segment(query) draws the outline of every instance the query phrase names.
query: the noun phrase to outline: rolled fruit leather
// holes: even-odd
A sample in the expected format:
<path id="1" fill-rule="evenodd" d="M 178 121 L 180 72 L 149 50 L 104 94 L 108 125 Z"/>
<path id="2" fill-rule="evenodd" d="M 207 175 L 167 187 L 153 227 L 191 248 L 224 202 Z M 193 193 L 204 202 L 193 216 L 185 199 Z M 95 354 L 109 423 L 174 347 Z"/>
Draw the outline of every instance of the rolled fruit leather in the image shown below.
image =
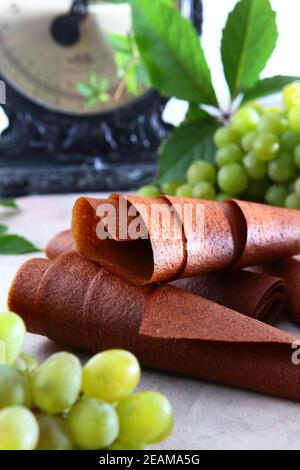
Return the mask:
<path id="1" fill-rule="evenodd" d="M 251 317 L 255 318 L 270 324 L 274 323 L 283 309 L 286 297 L 285 292 L 285 286 L 283 282 L 280 278 L 270 276 L 266 274 L 260 274 L 243 270 L 239 270 L 231 272 L 214 273 L 188 278 L 176 280 L 171 283 L 180 289 L 188 291 L 206 298 Z M 49 242 L 46 249 L 47 258 L 54 259 L 63 252 L 70 251 L 65 249 L 73 246 L 71 231 L 60 233 Z"/>
<path id="2" fill-rule="evenodd" d="M 60 343 L 96 352 L 110 348 L 124 348 L 136 354 L 142 365 L 153 368 L 293 399 L 300 400 L 300 369 L 292 363 L 292 345 L 296 338 L 261 322 L 247 317 L 203 298 L 168 285 L 137 287 L 74 252 L 70 252 L 60 256 L 53 261 L 36 259 L 25 263 L 17 273 L 10 290 L 8 301 L 9 308 L 23 317 L 30 332 L 43 334 Z"/>
<path id="3" fill-rule="evenodd" d="M 205 273 L 221 271 L 230 268 L 241 268 L 291 256 L 300 252 L 300 212 L 296 210 L 286 209 L 237 200 L 228 200 L 224 203 L 166 196 L 158 198 L 142 198 L 135 196 L 113 195 L 108 199 L 115 208 L 117 221 L 123 220 L 124 216 L 119 213 L 120 202 L 126 201 L 129 209 L 134 208 L 144 224 L 148 237 L 133 239 L 129 236 L 125 241 L 115 236 L 110 239 L 100 240 L 96 234 L 96 225 L 102 222 L 95 212 L 95 207 L 100 208 L 104 201 L 81 198 L 75 203 L 72 220 L 72 231 L 76 250 L 83 256 L 104 266 L 135 284 L 140 285 L 194 276 Z M 179 225 L 175 233 L 182 236 L 173 240 L 172 236 L 163 239 L 160 235 L 168 224 L 168 217 L 172 213 L 172 227 Z M 157 206 L 164 208 L 161 218 L 152 223 L 149 214 Z M 191 208 L 193 216 L 186 224 L 185 207 Z M 195 229 L 197 225 L 203 227 L 203 236 Z M 196 223 L 198 214 L 202 215 L 202 225 Z M 126 228 L 129 233 L 130 219 Z"/>

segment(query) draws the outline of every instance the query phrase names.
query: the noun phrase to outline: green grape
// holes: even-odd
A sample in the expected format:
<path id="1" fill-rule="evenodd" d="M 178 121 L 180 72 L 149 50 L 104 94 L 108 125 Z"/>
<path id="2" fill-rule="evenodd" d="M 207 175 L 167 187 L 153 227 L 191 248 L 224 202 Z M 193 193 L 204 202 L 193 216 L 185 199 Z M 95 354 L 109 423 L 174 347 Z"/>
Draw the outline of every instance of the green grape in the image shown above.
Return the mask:
<path id="1" fill-rule="evenodd" d="M 50 414 L 54 414 L 61 413 L 74 404 L 78 398 L 81 387 L 81 378 L 82 374 L 80 362 L 75 355 L 65 352 L 55 353 L 41 365 L 33 371 L 32 376 L 33 398 L 35 405 L 43 411 Z"/>
<path id="2" fill-rule="evenodd" d="M 200 182 L 205 181 L 214 184 L 216 179 L 216 172 L 215 168 L 211 163 L 204 161 L 199 160 L 192 163 L 189 167 L 187 171 L 186 176 L 187 181 L 190 185 L 194 185 Z"/>
<path id="3" fill-rule="evenodd" d="M 10 364 L 16 359 L 20 352 L 22 348 L 24 342 L 26 330 L 25 325 L 23 321 L 19 316 L 14 313 L 10 312 L 0 313 L 0 339 L 5 345 L 5 350 L 6 362 Z"/>
<path id="4" fill-rule="evenodd" d="M 29 407 L 31 407 L 31 388 L 29 378 L 16 370 L 12 366 L 3 364 L 5 365 L 0 365 L 0 408 L 2 408 L 13 405 L 19 405 Z"/>
<path id="5" fill-rule="evenodd" d="M 269 133 L 265 133 L 258 136 L 253 143 L 253 152 L 257 158 L 263 161 L 268 161 L 272 160 L 277 156 L 280 146 L 277 137 L 273 134 Z"/>
<path id="6" fill-rule="evenodd" d="M 239 145 L 235 144 L 228 144 L 217 151 L 215 159 L 218 166 L 220 167 L 230 163 L 239 162 L 243 159 L 243 154 Z"/>
<path id="7" fill-rule="evenodd" d="M 294 151 L 296 146 L 300 144 L 300 136 L 294 131 L 292 131 L 288 130 L 290 131 L 286 131 L 281 135 L 280 139 L 280 143 L 281 149 L 289 152 L 293 152 Z"/>
<path id="8" fill-rule="evenodd" d="M 237 195 L 240 194 L 247 188 L 248 180 L 247 174 L 244 168 L 240 164 L 236 163 L 233 163 L 226 165 L 221 168 L 218 174 L 218 184 L 221 190 L 226 193 L 233 195 Z"/>
<path id="9" fill-rule="evenodd" d="M 233 196 L 222 192 L 220 193 L 216 196 L 216 200 L 222 202 L 227 199 L 229 199 L 233 197 Z"/>
<path id="10" fill-rule="evenodd" d="M 214 200 L 216 196 L 215 189 L 213 185 L 207 182 L 203 181 L 198 183 L 193 187 L 192 195 L 193 197 L 194 198 L 209 200 Z"/>
<path id="11" fill-rule="evenodd" d="M 296 167 L 293 158 L 290 154 L 286 153 L 282 153 L 277 160 L 270 162 L 268 168 L 268 174 L 271 180 L 278 183 L 287 182 L 291 180 L 295 176 L 296 172 Z"/>
<path id="12" fill-rule="evenodd" d="M 166 195 L 174 196 L 178 187 L 185 183 L 184 182 L 183 180 L 172 180 L 174 181 L 165 182 L 161 184 L 161 192 Z"/>
<path id="13" fill-rule="evenodd" d="M 266 179 L 255 180 L 249 179 L 248 186 L 246 190 L 245 195 L 248 199 L 255 201 L 263 201 L 264 199 L 265 194 L 270 184 L 270 182 L 268 178 L 264 178 Z"/>
<path id="14" fill-rule="evenodd" d="M 265 108 L 259 103 L 256 101 L 251 101 L 246 103 L 246 107 L 248 107 L 252 108 L 260 115 L 264 113 L 265 112 Z"/>
<path id="15" fill-rule="evenodd" d="M 228 126 L 224 127 L 220 127 L 216 132 L 214 136 L 214 141 L 217 147 L 220 148 L 228 144 L 233 143 L 237 143 L 239 140 L 239 135 L 235 130 Z"/>
<path id="16" fill-rule="evenodd" d="M 6 360 L 5 361 L 6 353 L 6 347 L 4 342 L 2 341 L 0 341 L 0 365 L 3 364 L 5 364 Z"/>
<path id="17" fill-rule="evenodd" d="M 232 128 L 240 134 L 244 134 L 252 130 L 256 130 L 260 119 L 260 115 L 257 112 L 253 107 L 248 107 L 246 106 L 239 109 L 234 115 L 232 121 Z"/>
<path id="18" fill-rule="evenodd" d="M 291 129 L 299 134 L 300 134 L 300 104 L 297 104 L 290 109 L 288 116 L 289 122 Z"/>
<path id="19" fill-rule="evenodd" d="M 300 210 L 300 197 L 295 193 L 291 193 L 293 194 L 288 195 L 286 199 L 285 200 L 285 207 L 291 209 L 296 209 Z"/>
<path id="20" fill-rule="evenodd" d="M 298 169 L 299 167 L 300 169 L 300 144 L 298 145 L 297 145 L 294 151 L 294 161 Z"/>
<path id="21" fill-rule="evenodd" d="M 286 129 L 287 125 L 287 122 L 279 115 L 273 112 L 268 112 L 270 113 L 265 114 L 262 116 L 258 127 L 260 132 L 263 133 L 269 133 L 279 135 L 283 133 Z"/>
<path id="22" fill-rule="evenodd" d="M 38 424 L 33 414 L 26 408 L 19 406 L 11 406 L 0 410 L 0 450 L 35 450 L 38 441 L 39 433 Z"/>
<path id="23" fill-rule="evenodd" d="M 300 178 L 297 178 L 297 179 L 294 184 L 294 190 L 296 194 L 300 197 Z"/>
<path id="24" fill-rule="evenodd" d="M 21 352 L 17 358 L 13 363 L 13 367 L 21 372 L 28 372 L 29 374 L 40 365 L 38 361 L 34 356 Z"/>
<path id="25" fill-rule="evenodd" d="M 292 108 L 295 104 L 299 104 L 300 100 L 300 87 L 298 82 L 295 82 L 285 86 L 283 89 L 283 99 L 285 106 L 288 110 Z"/>
<path id="26" fill-rule="evenodd" d="M 150 442 L 148 443 L 152 444 L 156 444 L 164 441 L 169 438 L 172 434 L 174 430 L 174 418 L 173 414 L 172 414 L 167 425 L 160 435 Z"/>
<path id="27" fill-rule="evenodd" d="M 175 195 L 178 197 L 185 197 L 189 198 L 192 197 L 192 186 L 186 183 L 177 188 Z"/>
<path id="28" fill-rule="evenodd" d="M 40 432 L 39 439 L 37 446 L 37 450 L 72 450 L 73 447 L 69 431 L 66 423 L 64 419 L 60 417 L 56 416 L 50 416 L 39 412 L 36 416 L 38 423 Z"/>
<path id="29" fill-rule="evenodd" d="M 243 162 L 245 168 L 250 178 L 255 179 L 261 179 L 263 178 L 267 175 L 268 169 L 267 163 L 257 159 L 255 155 L 253 153 L 249 153 L 244 157 Z"/>
<path id="30" fill-rule="evenodd" d="M 271 186 L 270 186 L 266 192 L 265 196 L 265 200 L 268 204 L 276 206 L 283 207 L 285 206 L 285 200 L 288 195 L 288 190 L 285 185 L 281 184 L 275 184 Z"/>
<path id="31" fill-rule="evenodd" d="M 145 450 L 149 449 L 149 446 L 145 445 L 147 444 L 139 443 L 135 443 L 129 444 L 131 443 L 125 443 L 120 441 L 116 441 L 109 449 L 110 450 L 114 450 L 118 451 L 122 450 L 126 451 L 135 450 Z"/>
<path id="32" fill-rule="evenodd" d="M 151 185 L 147 185 L 139 188 L 138 192 L 137 190 L 137 195 L 141 196 L 146 197 L 154 198 L 159 196 L 160 194 L 160 193 L 156 186 Z"/>
<path id="33" fill-rule="evenodd" d="M 171 404 L 165 396 L 157 392 L 146 391 L 135 393 L 128 397 L 120 401 L 116 408 L 120 422 L 120 430 L 119 439 L 122 441 L 132 443 L 141 441 L 147 443 L 154 441 L 164 432 L 169 424 L 173 414 Z"/>
<path id="34" fill-rule="evenodd" d="M 134 355 L 127 351 L 114 349 L 101 352 L 89 360 L 83 369 L 82 388 L 83 394 L 87 397 L 101 399 L 109 403 L 114 403 L 132 393 L 138 384 L 140 380 L 141 373 L 140 366 Z"/>
<path id="35" fill-rule="evenodd" d="M 281 114 L 282 110 L 279 106 L 273 106 L 275 105 L 264 108 L 264 112 L 266 113 Z"/>
<path id="36" fill-rule="evenodd" d="M 74 443 L 83 449 L 92 450 L 102 449 L 111 446 L 118 436 L 119 432 L 119 424 L 117 414 L 113 406 L 96 399 L 83 399 L 73 406 L 67 418 L 67 423 Z"/>
<path id="37" fill-rule="evenodd" d="M 242 147 L 245 152 L 250 152 L 252 149 L 254 141 L 258 135 L 257 134 L 257 133 L 253 131 L 247 133 L 242 137 L 241 144 Z"/>

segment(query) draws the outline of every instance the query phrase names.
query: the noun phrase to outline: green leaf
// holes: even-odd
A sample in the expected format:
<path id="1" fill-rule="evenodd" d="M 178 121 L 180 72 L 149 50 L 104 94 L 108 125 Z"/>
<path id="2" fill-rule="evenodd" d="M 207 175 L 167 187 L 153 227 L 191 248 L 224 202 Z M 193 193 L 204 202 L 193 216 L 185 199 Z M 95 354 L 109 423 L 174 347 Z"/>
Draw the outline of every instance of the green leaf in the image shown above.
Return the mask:
<path id="1" fill-rule="evenodd" d="M 266 78 L 258 81 L 253 87 L 249 89 L 244 93 L 243 102 L 249 101 L 257 98 L 269 95 L 275 93 L 279 91 L 286 85 L 300 79 L 299 77 L 291 76 L 273 76 L 275 77 Z"/>
<path id="2" fill-rule="evenodd" d="M 108 38 L 111 45 L 116 51 L 125 53 L 130 54 L 132 53 L 132 47 L 131 42 L 129 36 L 124 35 L 116 33 L 109 33 L 109 34 Z"/>
<path id="3" fill-rule="evenodd" d="M 170 181 L 174 179 L 182 179 L 184 176 L 189 165 L 195 160 L 204 160 L 214 162 L 215 148 L 213 140 L 213 135 L 217 127 L 216 121 L 212 117 L 207 117 L 192 121 L 183 124 L 174 131 L 169 138 L 161 146 L 159 154 L 159 176 L 157 182 Z"/>
<path id="4" fill-rule="evenodd" d="M 278 35 L 276 24 L 276 14 L 272 9 L 269 0 L 240 0 L 228 17 L 226 25 L 223 31 L 222 44 L 221 48 L 223 65 L 226 78 L 232 97 L 236 97 L 240 91 L 243 91 L 251 87 L 256 83 L 261 72 L 264 68 L 275 47 Z"/>
<path id="5" fill-rule="evenodd" d="M 0 254 L 5 255 L 15 255 L 39 252 L 41 251 L 30 242 L 24 238 L 17 235 L 4 234 L 0 236 Z"/>
<path id="6" fill-rule="evenodd" d="M 211 75 L 197 34 L 190 21 L 182 17 L 177 9 L 170 7 L 158 0 L 130 0 L 133 7 L 133 27 L 137 44 L 143 61 L 147 69 L 153 85 L 165 96 L 171 96 L 197 103 L 201 102 L 207 104 L 216 105 L 217 101 L 211 82 Z"/>
<path id="7" fill-rule="evenodd" d="M 2 206 L 8 208 L 14 209 L 18 209 L 18 207 L 16 201 L 12 199 L 3 199 L 5 200 L 0 200 L 0 206 Z"/>
<path id="8" fill-rule="evenodd" d="M 8 231 L 8 227 L 4 225 L 1 225 L 0 223 L 0 235 L 2 235 Z"/>
<path id="9" fill-rule="evenodd" d="M 93 88 L 89 85 L 84 83 L 78 83 L 76 87 L 78 93 L 84 97 L 87 98 L 89 98 L 94 92 Z"/>
<path id="10" fill-rule="evenodd" d="M 205 110 L 201 109 L 198 105 L 194 104 L 190 104 L 186 115 L 185 118 L 185 122 L 189 122 L 200 119 L 204 119 L 208 117 L 211 117 Z"/>

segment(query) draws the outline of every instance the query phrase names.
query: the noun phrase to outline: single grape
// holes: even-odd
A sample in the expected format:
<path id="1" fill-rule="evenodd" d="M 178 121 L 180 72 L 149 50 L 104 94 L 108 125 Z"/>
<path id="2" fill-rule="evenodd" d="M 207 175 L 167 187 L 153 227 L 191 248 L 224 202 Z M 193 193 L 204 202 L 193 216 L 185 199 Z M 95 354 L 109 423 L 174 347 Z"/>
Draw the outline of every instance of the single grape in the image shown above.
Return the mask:
<path id="1" fill-rule="evenodd" d="M 215 159 L 218 166 L 220 167 L 230 163 L 239 162 L 243 159 L 243 154 L 239 145 L 235 144 L 228 144 L 217 151 Z"/>
<path id="2" fill-rule="evenodd" d="M 300 197 L 300 178 L 297 178 L 297 179 L 294 184 L 294 190 L 296 194 Z"/>
<path id="3" fill-rule="evenodd" d="M 73 406 L 67 418 L 67 423 L 74 443 L 83 449 L 92 450 L 102 449 L 111 446 L 118 436 L 119 432 L 119 425 L 117 413 L 112 405 L 104 403 L 103 401 L 95 399 L 83 399 Z"/>
<path id="4" fill-rule="evenodd" d="M 214 184 L 216 179 L 216 171 L 214 166 L 210 162 L 199 160 L 192 163 L 189 167 L 187 171 L 186 176 L 187 181 L 190 185 L 194 185 L 200 182 L 205 181 Z"/>
<path id="5" fill-rule="evenodd" d="M 135 450 L 146 450 L 149 448 L 146 444 L 140 443 L 135 443 L 129 444 L 131 443 L 125 443 L 120 441 L 116 441 L 112 446 L 110 446 L 109 450 L 114 450 L 118 451 L 122 450 L 126 451 Z"/>
<path id="6" fill-rule="evenodd" d="M 40 432 L 39 439 L 37 446 L 37 450 L 72 450 L 73 446 L 69 431 L 66 423 L 64 419 L 60 417 L 56 416 L 50 416 L 39 412 L 36 416 L 38 423 Z"/>
<path id="7" fill-rule="evenodd" d="M 193 187 L 192 195 L 193 197 L 194 198 L 209 200 L 214 200 L 216 196 L 215 189 L 213 185 L 207 182 L 203 181 L 198 183 Z"/>
<path id="8" fill-rule="evenodd" d="M 285 200 L 285 207 L 291 209 L 300 209 L 300 197 L 295 193 L 291 193 L 293 194 L 288 195 L 286 199 Z"/>
<path id="9" fill-rule="evenodd" d="M 3 364 L 5 364 L 6 360 L 6 347 L 4 342 L 2 341 L 0 341 L 0 365 Z"/>
<path id="10" fill-rule="evenodd" d="M 300 144 L 298 145 L 297 145 L 294 151 L 294 161 L 298 169 L 299 167 L 300 169 Z"/>
<path id="11" fill-rule="evenodd" d="M 220 193 L 216 196 L 216 200 L 222 202 L 227 199 L 229 199 L 233 197 L 233 196 L 222 192 Z"/>
<path id="12" fill-rule="evenodd" d="M 248 106 L 244 106 L 237 111 L 234 115 L 232 121 L 232 128 L 237 132 L 242 135 L 252 130 L 256 130 L 260 119 L 260 116 L 254 108 Z"/>
<path id="13" fill-rule="evenodd" d="M 165 396 L 157 392 L 146 391 L 135 393 L 128 397 L 120 401 L 116 408 L 119 417 L 120 425 L 120 429 L 119 440 L 130 443 L 139 442 L 143 442 L 148 443 L 157 439 L 165 430 L 169 424 L 173 414 L 171 404 Z"/>
<path id="14" fill-rule="evenodd" d="M 287 182 L 291 180 L 296 174 L 296 167 L 293 158 L 290 154 L 285 152 L 285 153 L 280 154 L 279 158 L 269 163 L 268 170 L 268 174 L 271 180 L 278 183 Z"/>
<path id="15" fill-rule="evenodd" d="M 222 167 L 219 171 L 218 176 L 218 182 L 220 189 L 224 192 L 232 195 L 236 195 L 240 194 L 247 188 L 248 180 L 247 174 L 243 166 L 237 163 L 232 163 Z"/>
<path id="16" fill-rule="evenodd" d="M 255 101 L 251 101 L 246 103 L 246 107 L 248 107 L 252 108 L 260 115 L 262 115 L 265 111 L 265 109 L 259 102 Z"/>
<path id="17" fill-rule="evenodd" d="M 261 179 L 263 178 L 267 175 L 268 169 L 267 163 L 257 159 L 257 158 L 253 153 L 249 153 L 244 157 L 243 162 L 245 168 L 250 178 L 255 179 Z"/>
<path id="18" fill-rule="evenodd" d="M 288 190 L 285 185 L 281 184 L 275 184 L 271 186 L 270 186 L 266 192 L 265 199 L 265 200 L 268 204 L 276 206 L 283 207 L 285 206 L 285 200 L 288 195 Z"/>
<path id="19" fill-rule="evenodd" d="M 33 414 L 26 408 L 19 406 L 11 406 L 0 410 L 0 450 L 35 450 L 38 441 L 39 433 L 38 424 Z"/>
<path id="20" fill-rule="evenodd" d="M 141 196 L 146 197 L 154 198 L 159 196 L 160 194 L 160 193 L 156 186 L 151 185 L 147 185 L 139 188 L 138 192 L 137 190 L 137 195 Z"/>
<path id="21" fill-rule="evenodd" d="M 252 131 L 247 133 L 243 136 L 241 141 L 241 145 L 244 151 L 248 153 L 249 152 L 252 150 L 253 145 L 254 141 L 258 135 L 256 132 Z"/>
<path id="22" fill-rule="evenodd" d="M 13 368 L 12 366 L 4 364 L 5 365 L 0 365 L 0 408 L 2 408 L 13 405 L 19 405 L 27 407 L 31 407 L 31 387 L 29 379 L 26 375 L 24 375 Z"/>
<path id="23" fill-rule="evenodd" d="M 214 136 L 214 141 L 217 147 L 220 148 L 228 144 L 233 143 L 237 143 L 239 140 L 239 135 L 235 130 L 228 126 L 224 127 L 220 127 L 216 132 Z"/>
<path id="24" fill-rule="evenodd" d="M 283 133 L 280 138 L 280 143 L 281 149 L 289 152 L 293 152 L 298 144 L 300 144 L 300 135 L 298 134 L 294 131 L 288 130 Z"/>
<path id="25" fill-rule="evenodd" d="M 264 109 L 264 113 L 265 113 L 281 114 L 282 113 L 282 109 L 278 106 L 272 105 L 274 106 L 269 106 L 265 108 Z"/>
<path id="26" fill-rule="evenodd" d="M 29 374 L 40 365 L 37 359 L 33 356 L 32 355 L 21 352 L 17 358 L 13 363 L 13 367 L 21 372 L 28 372 Z"/>
<path id="27" fill-rule="evenodd" d="M 19 316 L 14 313 L 10 312 L 0 313 L 0 339 L 5 345 L 5 351 L 6 361 L 9 365 L 16 359 L 20 352 L 22 348 L 24 342 L 26 330 L 25 325 L 23 321 Z"/>
<path id="28" fill-rule="evenodd" d="M 279 135 L 283 133 L 286 129 L 287 125 L 286 119 L 285 121 L 279 114 L 273 112 L 269 112 L 269 113 L 264 114 L 261 118 L 258 128 L 261 133 L 269 133 Z"/>
<path id="29" fill-rule="evenodd" d="M 172 414 L 167 425 L 160 435 L 150 442 L 148 443 L 152 444 L 156 444 L 164 441 L 169 438 L 172 434 L 174 430 L 174 418 L 173 414 Z"/>
<path id="30" fill-rule="evenodd" d="M 264 201 L 264 197 L 267 190 L 270 184 L 270 182 L 268 178 L 264 178 L 264 179 L 257 180 L 249 179 L 248 185 L 245 194 L 246 198 L 255 201 L 259 202 L 260 201 Z"/>
<path id="31" fill-rule="evenodd" d="M 286 109 L 290 109 L 295 105 L 300 103 L 300 86 L 298 82 L 295 82 L 285 86 L 283 89 L 283 99 Z"/>
<path id="32" fill-rule="evenodd" d="M 109 403 L 114 403 L 132 393 L 140 381 L 141 372 L 139 363 L 134 355 L 127 351 L 114 349 L 116 350 L 109 350 L 99 353 L 89 360 L 83 369 L 82 388 L 83 394 L 87 397 L 101 399 Z"/>
<path id="33" fill-rule="evenodd" d="M 74 404 L 78 398 L 81 387 L 81 378 L 82 374 L 80 362 L 75 355 L 65 352 L 55 353 L 41 365 L 33 371 L 32 376 L 33 398 L 35 405 L 43 411 L 50 414 L 54 414 L 61 413 Z"/>
<path id="34" fill-rule="evenodd" d="M 253 152 L 257 158 L 263 161 L 269 161 L 274 159 L 277 155 L 280 147 L 279 142 L 277 138 L 274 134 L 269 133 L 265 133 L 258 136 L 253 143 Z"/>
<path id="35" fill-rule="evenodd" d="M 300 134 L 300 104 L 297 104 L 290 109 L 288 116 L 289 122 L 291 129 L 299 134 Z"/>
<path id="36" fill-rule="evenodd" d="M 182 180 L 172 180 L 174 181 L 164 182 L 161 185 L 161 191 L 163 194 L 172 196 L 175 195 L 177 188 L 183 184 L 184 184 L 184 181 Z"/>
<path id="37" fill-rule="evenodd" d="M 175 195 L 178 197 L 184 197 L 188 198 L 192 197 L 192 186 L 186 183 L 177 188 Z"/>

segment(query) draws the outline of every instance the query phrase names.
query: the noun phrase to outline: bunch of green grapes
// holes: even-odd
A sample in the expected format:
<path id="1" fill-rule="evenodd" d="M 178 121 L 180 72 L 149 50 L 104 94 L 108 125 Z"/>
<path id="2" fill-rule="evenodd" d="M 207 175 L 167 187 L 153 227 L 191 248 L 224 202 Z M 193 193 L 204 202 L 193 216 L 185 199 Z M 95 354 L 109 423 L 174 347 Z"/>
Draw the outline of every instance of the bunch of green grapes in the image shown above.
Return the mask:
<path id="1" fill-rule="evenodd" d="M 229 124 L 218 129 L 214 135 L 214 139 L 217 150 L 215 156 L 215 165 L 199 159 L 191 164 L 183 178 L 179 180 L 162 183 L 160 187 L 152 186 L 143 186 L 137 194 L 153 197 L 163 194 L 214 200 L 223 200 L 229 197 L 234 197 L 247 200 L 252 200 L 282 207 L 300 209 L 300 81 L 287 86 L 283 90 L 283 96 L 284 108 L 271 107 L 265 108 L 257 102 L 250 102 L 239 109 L 233 116 Z"/>
<path id="2" fill-rule="evenodd" d="M 26 330 L 22 318 L 11 312 L 0 313 L 0 450 L 70 450 L 74 449 L 93 450 L 103 449 L 116 450 L 138 450 L 147 449 L 149 445 L 160 442 L 168 438 L 173 430 L 173 414 L 172 407 L 168 399 L 160 393 L 152 391 L 133 392 L 140 382 L 141 372 L 139 363 L 134 355 L 127 351 L 118 349 L 101 352 L 90 359 L 83 368 L 76 356 L 67 352 L 54 353 L 42 365 L 32 356 L 21 352 Z"/>

